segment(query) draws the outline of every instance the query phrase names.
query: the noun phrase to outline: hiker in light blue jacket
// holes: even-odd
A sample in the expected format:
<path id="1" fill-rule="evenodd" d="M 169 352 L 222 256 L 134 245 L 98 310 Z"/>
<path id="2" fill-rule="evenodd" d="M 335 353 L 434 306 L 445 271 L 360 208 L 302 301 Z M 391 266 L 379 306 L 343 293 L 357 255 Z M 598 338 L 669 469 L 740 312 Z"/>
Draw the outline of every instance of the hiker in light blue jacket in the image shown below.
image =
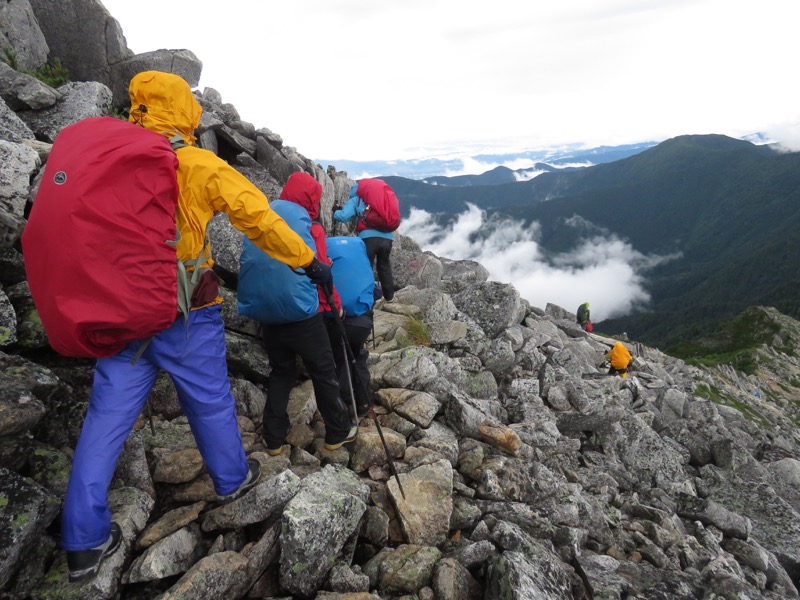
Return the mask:
<path id="1" fill-rule="evenodd" d="M 345 223 L 357 217 L 357 224 L 356 228 L 357 234 L 365 243 L 370 264 L 376 269 L 385 302 L 392 302 L 394 295 L 394 285 L 390 257 L 393 241 L 393 233 L 371 228 L 364 221 L 365 202 L 357 193 L 359 182 L 355 182 L 350 190 L 350 197 L 343 207 L 334 206 L 333 220 Z"/>

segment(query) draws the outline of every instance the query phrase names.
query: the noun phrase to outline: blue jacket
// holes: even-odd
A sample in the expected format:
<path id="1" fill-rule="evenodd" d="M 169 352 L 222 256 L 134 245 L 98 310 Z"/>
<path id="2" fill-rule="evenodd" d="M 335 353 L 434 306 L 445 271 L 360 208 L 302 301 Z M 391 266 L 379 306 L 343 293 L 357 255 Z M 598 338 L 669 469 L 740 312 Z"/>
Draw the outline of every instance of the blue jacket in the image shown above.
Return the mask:
<path id="1" fill-rule="evenodd" d="M 365 208 L 365 204 L 363 200 L 355 194 L 356 183 L 351 189 L 351 195 L 349 199 L 341 209 L 334 212 L 333 217 L 335 221 L 345 223 L 355 218 L 363 219 L 363 215 Z M 393 234 L 372 229 L 362 228 L 358 233 L 358 237 L 362 238 L 377 237 L 393 240 Z"/>

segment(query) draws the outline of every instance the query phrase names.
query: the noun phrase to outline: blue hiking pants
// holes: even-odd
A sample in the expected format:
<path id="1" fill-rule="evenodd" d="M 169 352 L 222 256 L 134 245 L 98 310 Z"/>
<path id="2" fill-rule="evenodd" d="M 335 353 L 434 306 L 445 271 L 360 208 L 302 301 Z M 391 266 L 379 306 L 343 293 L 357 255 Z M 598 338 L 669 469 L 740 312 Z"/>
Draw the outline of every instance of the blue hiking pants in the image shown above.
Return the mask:
<path id="1" fill-rule="evenodd" d="M 104 543 L 110 534 L 111 515 L 107 497 L 117 460 L 160 370 L 167 372 L 173 381 L 182 410 L 186 416 L 217 493 L 221 496 L 235 491 L 246 477 L 248 468 L 237 421 L 235 402 L 230 389 L 221 307 L 217 305 L 190 311 L 188 328 L 182 316 L 169 328 L 154 336 L 142 356 L 132 365 L 131 360 L 142 342 L 134 342 L 114 356 L 97 360 L 89 405 L 75 453 L 63 510 L 61 547 L 68 551 L 89 549 Z"/>

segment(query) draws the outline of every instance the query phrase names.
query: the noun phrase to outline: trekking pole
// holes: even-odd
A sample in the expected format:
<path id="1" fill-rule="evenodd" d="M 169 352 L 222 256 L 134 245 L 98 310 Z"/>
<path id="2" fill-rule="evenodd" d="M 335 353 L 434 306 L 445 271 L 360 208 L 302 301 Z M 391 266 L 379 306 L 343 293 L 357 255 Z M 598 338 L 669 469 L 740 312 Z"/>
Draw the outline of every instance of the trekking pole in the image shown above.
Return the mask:
<path id="1" fill-rule="evenodd" d="M 358 425 L 359 420 L 358 415 L 357 405 L 354 392 L 353 385 L 352 376 L 350 370 L 350 366 L 347 355 L 347 351 L 345 347 L 344 347 L 347 342 L 344 338 L 341 339 L 343 347 L 342 349 L 344 357 L 347 374 L 348 387 L 350 392 L 351 400 L 353 408 L 353 416 L 355 424 Z"/>
<path id="2" fill-rule="evenodd" d="M 375 424 L 388 461 L 389 468 L 397 483 L 399 489 L 404 500 L 406 499 L 405 494 L 389 450 L 381 427 L 374 410 L 374 404 L 371 398 L 368 397 L 370 415 Z M 334 303 L 332 291 L 321 286 L 331 309 L 341 337 L 345 340 L 347 338 L 345 329 Z M 352 368 L 352 373 L 354 373 L 356 378 L 361 379 L 356 368 L 356 360 L 348 343 L 344 344 L 346 355 L 349 361 L 348 369 Z M 363 385 L 363 382 L 358 381 L 359 385 Z"/>
<path id="3" fill-rule="evenodd" d="M 150 426 L 152 435 L 155 436 L 156 432 L 155 431 L 153 418 L 152 407 L 149 398 L 146 401 L 146 408 Z"/>

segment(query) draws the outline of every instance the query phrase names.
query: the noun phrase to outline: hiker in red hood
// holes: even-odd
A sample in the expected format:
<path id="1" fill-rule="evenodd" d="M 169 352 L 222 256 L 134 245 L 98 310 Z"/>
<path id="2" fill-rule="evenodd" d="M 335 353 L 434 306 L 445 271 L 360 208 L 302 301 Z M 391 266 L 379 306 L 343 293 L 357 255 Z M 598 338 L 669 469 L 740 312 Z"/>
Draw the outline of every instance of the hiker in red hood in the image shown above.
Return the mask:
<path id="1" fill-rule="evenodd" d="M 315 254 L 318 260 L 327 265 L 332 265 L 327 252 L 326 232 L 318 220 L 320 204 L 322 196 L 322 186 L 316 179 L 304 172 L 297 172 L 290 176 L 280 194 L 280 199 L 290 201 L 305 208 L 312 220 L 311 233 L 315 243 Z M 322 286 L 318 286 L 319 296 L 319 313 L 330 313 L 331 309 Z M 334 285 L 333 292 L 333 297 L 336 308 L 341 314 L 342 308 L 341 300 Z"/>
<path id="2" fill-rule="evenodd" d="M 331 295 L 338 315 L 343 318 L 344 314 L 338 292 L 330 285 L 317 285 L 319 304 L 315 314 L 281 319 L 279 313 L 285 313 L 285 304 L 297 305 L 301 294 L 283 294 L 299 284 L 290 278 L 279 290 L 276 283 L 263 290 L 258 302 L 264 310 L 260 330 L 262 344 L 268 356 L 271 369 L 268 377 L 267 402 L 264 406 L 262 435 L 269 455 L 276 456 L 281 454 L 290 426 L 287 410 L 291 391 L 298 381 L 297 356 L 301 358 L 314 388 L 316 403 L 325 424 L 325 449 L 332 451 L 354 440 L 358 433 L 358 427 L 349 422 L 347 407 L 341 399 L 336 371 L 336 366 L 328 332 L 333 326 L 335 317 L 328 299 Z M 276 211 L 286 212 L 289 225 L 300 228 L 300 224 L 288 219 L 288 208 L 296 205 L 303 208 L 312 220 L 310 232 L 315 248 L 316 260 L 326 265 L 330 265 L 324 228 L 317 222 L 313 222 L 319 215 L 322 186 L 316 179 L 304 172 L 297 172 L 290 176 L 280 194 L 279 200 L 273 203 Z M 244 261 L 238 283 L 248 289 L 266 273 L 244 268 Z"/>

